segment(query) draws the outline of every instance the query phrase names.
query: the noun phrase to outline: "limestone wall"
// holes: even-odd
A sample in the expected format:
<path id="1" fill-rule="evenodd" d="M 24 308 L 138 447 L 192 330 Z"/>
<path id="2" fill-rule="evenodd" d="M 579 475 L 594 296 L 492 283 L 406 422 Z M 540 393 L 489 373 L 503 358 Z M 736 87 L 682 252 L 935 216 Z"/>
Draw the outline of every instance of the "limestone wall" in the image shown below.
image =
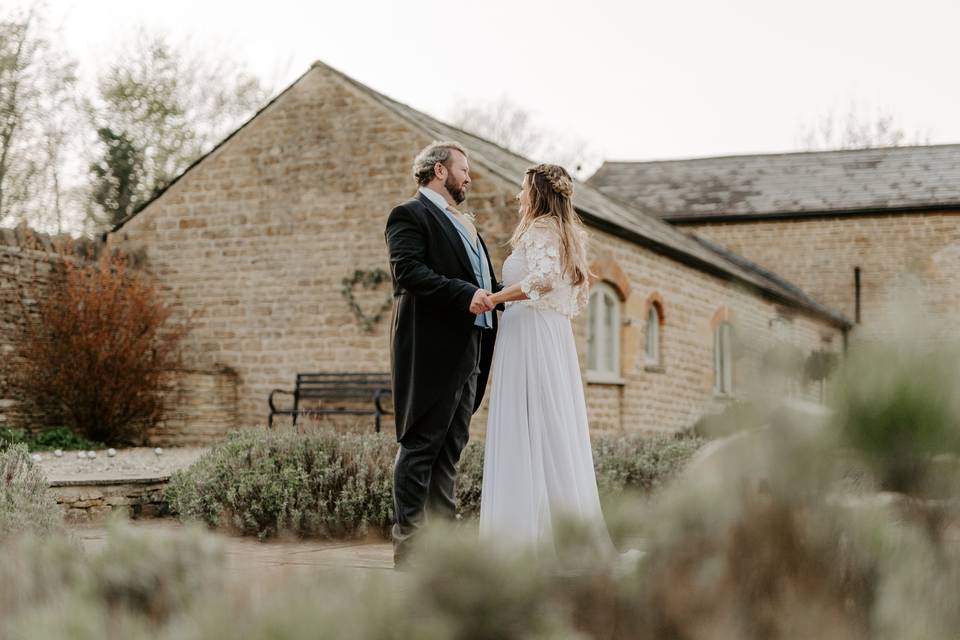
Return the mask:
<path id="1" fill-rule="evenodd" d="M 35 233 L 22 226 L 15 229 L 0 228 L 0 428 L 9 427 L 36 429 L 57 424 L 55 418 L 49 412 L 24 404 L 21 392 L 11 384 L 7 367 L 16 364 L 14 358 L 15 344 L 29 313 L 35 313 L 36 301 L 46 290 L 55 274 L 53 266 L 59 258 L 54 250 L 54 239 L 50 235 Z"/>
<path id="2" fill-rule="evenodd" d="M 892 215 L 868 215 L 734 223 L 718 223 L 683 227 L 709 238 L 782 275 L 822 302 L 854 319 L 856 314 L 854 270 L 860 268 L 861 289 L 860 308 L 861 322 L 852 334 L 856 338 L 888 337 L 896 330 L 900 313 L 934 321 L 948 334 L 955 334 L 954 328 L 960 314 L 960 212 L 918 212 Z"/>

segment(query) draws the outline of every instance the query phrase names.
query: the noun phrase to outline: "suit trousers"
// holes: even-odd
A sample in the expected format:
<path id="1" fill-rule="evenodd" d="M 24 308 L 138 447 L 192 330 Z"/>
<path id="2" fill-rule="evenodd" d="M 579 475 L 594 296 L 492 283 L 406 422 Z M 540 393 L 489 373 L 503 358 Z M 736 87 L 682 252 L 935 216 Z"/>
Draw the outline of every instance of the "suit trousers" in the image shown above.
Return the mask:
<path id="1" fill-rule="evenodd" d="M 431 516 L 451 520 L 456 517 L 456 466 L 469 437 L 469 430 L 476 394 L 479 365 L 481 329 L 475 329 L 464 356 L 465 364 L 469 367 L 465 382 L 451 394 L 441 398 L 407 430 L 400 441 L 394 468 L 394 501 L 395 523 L 392 530 L 395 563 L 402 564 L 410 550 L 411 541 Z"/>

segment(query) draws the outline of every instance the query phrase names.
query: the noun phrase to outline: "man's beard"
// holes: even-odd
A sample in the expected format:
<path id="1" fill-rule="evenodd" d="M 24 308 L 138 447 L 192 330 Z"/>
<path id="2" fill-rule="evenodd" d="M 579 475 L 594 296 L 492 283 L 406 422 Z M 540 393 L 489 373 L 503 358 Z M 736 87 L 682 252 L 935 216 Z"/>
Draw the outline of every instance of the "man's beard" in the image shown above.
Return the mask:
<path id="1" fill-rule="evenodd" d="M 444 184 L 444 187 L 453 198 L 458 205 L 464 201 L 466 197 L 466 190 L 463 184 L 458 184 L 454 182 L 452 176 L 449 174 Z"/>

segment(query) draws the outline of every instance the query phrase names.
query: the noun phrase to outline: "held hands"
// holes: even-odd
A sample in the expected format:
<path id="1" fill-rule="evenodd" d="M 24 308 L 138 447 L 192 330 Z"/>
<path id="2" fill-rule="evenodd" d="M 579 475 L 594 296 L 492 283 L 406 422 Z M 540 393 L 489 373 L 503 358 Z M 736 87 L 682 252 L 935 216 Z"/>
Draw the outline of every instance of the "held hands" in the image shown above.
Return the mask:
<path id="1" fill-rule="evenodd" d="M 469 311 L 475 315 L 478 315 L 494 309 L 496 305 L 494 301 L 493 296 L 490 292 L 483 289 L 478 289 L 474 295 L 469 308 Z"/>

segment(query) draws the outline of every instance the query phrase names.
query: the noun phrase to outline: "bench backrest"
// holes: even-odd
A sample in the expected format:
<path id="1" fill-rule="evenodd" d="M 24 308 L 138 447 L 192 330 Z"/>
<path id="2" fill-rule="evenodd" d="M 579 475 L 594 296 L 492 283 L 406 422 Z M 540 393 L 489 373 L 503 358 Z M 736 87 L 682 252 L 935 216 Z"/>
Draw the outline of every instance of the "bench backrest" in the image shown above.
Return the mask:
<path id="1" fill-rule="evenodd" d="M 389 374 L 360 372 L 328 373 L 303 373 L 297 374 L 295 394 L 300 399 L 370 399 L 378 391 L 389 393 L 391 389 L 391 380 Z"/>

